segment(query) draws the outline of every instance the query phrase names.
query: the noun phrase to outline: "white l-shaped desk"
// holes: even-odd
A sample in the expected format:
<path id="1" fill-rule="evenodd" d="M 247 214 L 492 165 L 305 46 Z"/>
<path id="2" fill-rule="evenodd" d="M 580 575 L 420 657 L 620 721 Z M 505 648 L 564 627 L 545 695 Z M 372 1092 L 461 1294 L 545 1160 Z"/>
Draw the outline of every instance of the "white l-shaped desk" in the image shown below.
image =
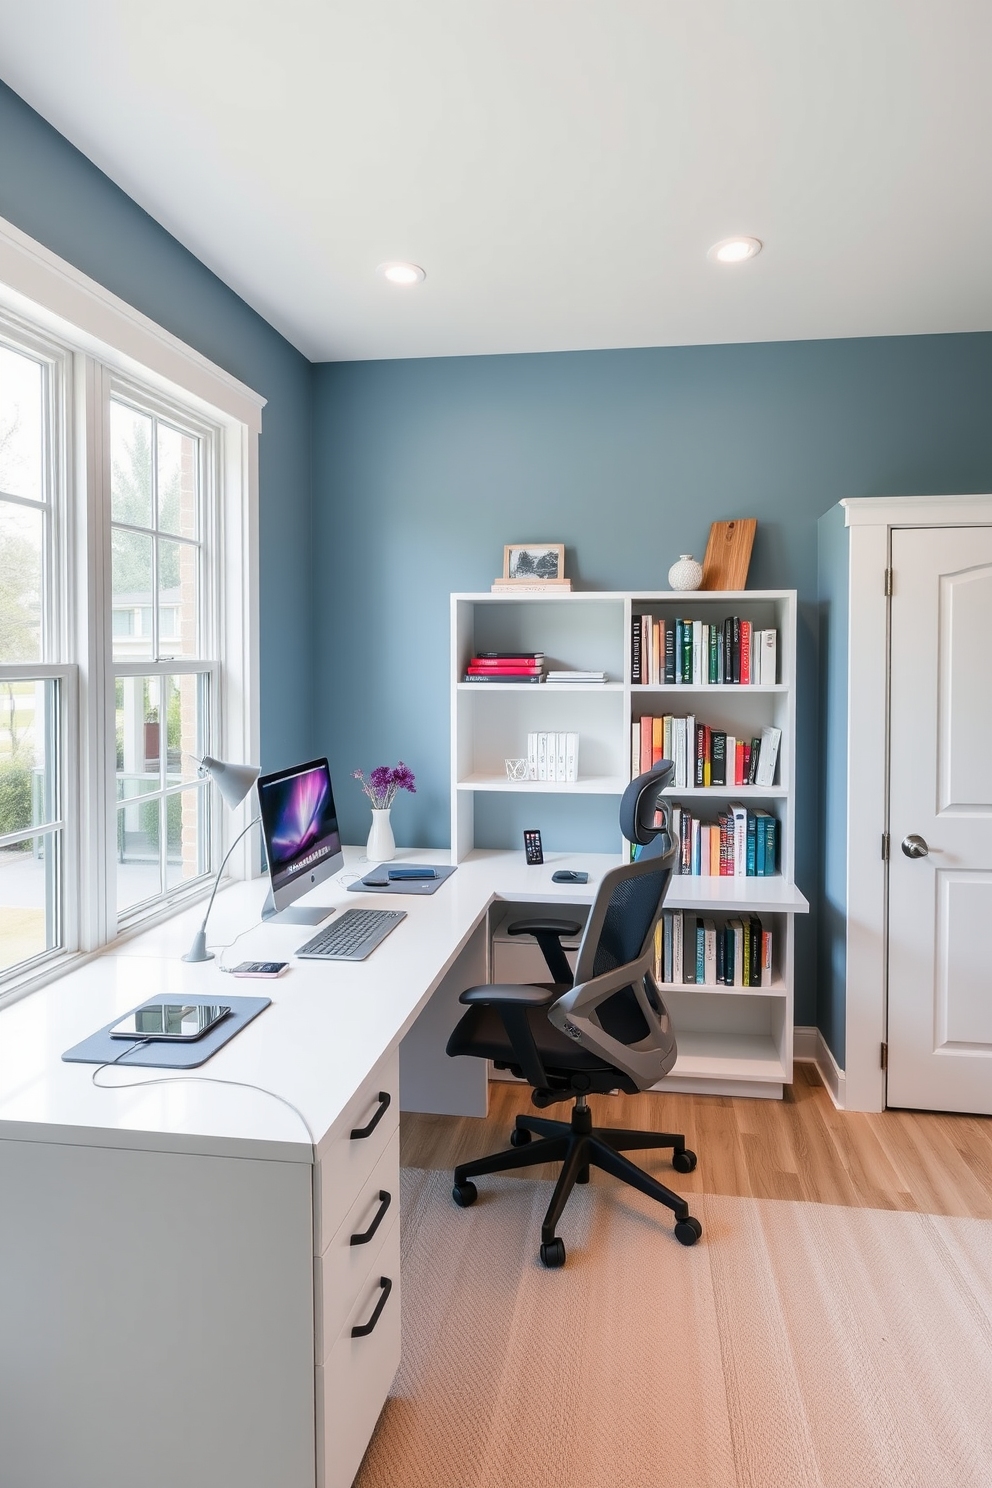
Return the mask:
<path id="1" fill-rule="evenodd" d="M 349 893 L 341 880 L 365 870 L 353 848 L 344 874 L 312 891 L 314 903 L 407 909 L 408 916 L 364 963 L 298 961 L 277 981 L 234 981 L 212 963 L 182 962 L 202 913 L 201 904 L 113 948 L 0 1013 L 0 1484 L 7 1488 L 345 1488 L 353 1480 L 399 1361 L 398 1108 L 481 1115 L 486 1109 L 486 1065 L 443 1055 L 463 988 L 487 980 L 490 908 L 502 901 L 588 904 L 613 857 L 559 854 L 542 867 L 526 867 L 521 853 L 477 851 L 430 897 Z M 185 1076 L 155 1069 L 105 1070 L 100 1079 L 129 1088 L 96 1089 L 91 1065 L 62 1063 L 63 1051 L 148 997 L 270 995 L 273 1004 L 200 1068 Z M 235 884 L 218 896 L 208 929 L 211 946 L 233 942 L 223 960 L 288 959 L 311 930 L 258 920 L 265 882 Z M 556 867 L 585 867 L 589 885 L 552 885 Z M 402 855 L 443 863 L 444 851 Z"/>

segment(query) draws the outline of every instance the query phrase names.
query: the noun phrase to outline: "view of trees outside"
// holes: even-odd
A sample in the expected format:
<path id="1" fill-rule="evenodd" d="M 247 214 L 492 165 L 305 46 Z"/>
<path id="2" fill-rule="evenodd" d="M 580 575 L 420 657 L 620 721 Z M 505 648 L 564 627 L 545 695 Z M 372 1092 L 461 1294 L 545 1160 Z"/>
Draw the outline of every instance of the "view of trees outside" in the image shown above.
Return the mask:
<path id="1" fill-rule="evenodd" d="M 129 660 L 196 655 L 198 640 L 198 442 L 194 437 L 116 399 L 111 406 L 112 517 L 114 656 Z M 118 861 L 127 871 L 118 873 L 118 909 L 123 912 L 179 881 L 203 873 L 206 835 L 201 828 L 203 808 L 199 789 L 157 794 L 193 780 L 203 725 L 203 683 L 196 675 L 119 676 L 116 685 L 116 730 L 118 793 Z M 167 852 L 160 852 L 164 832 Z"/>
<path id="2" fill-rule="evenodd" d="M 43 659 L 43 593 L 47 511 L 44 484 L 44 368 L 37 360 L 0 345 L 0 664 L 33 662 Z M 0 679 L 0 838 L 52 818 L 46 810 L 44 718 L 51 683 Z M 51 941 L 54 927 L 47 922 L 44 872 L 25 872 L 34 859 L 40 867 L 50 839 L 45 835 L 0 847 L 0 968 L 41 953 Z"/>

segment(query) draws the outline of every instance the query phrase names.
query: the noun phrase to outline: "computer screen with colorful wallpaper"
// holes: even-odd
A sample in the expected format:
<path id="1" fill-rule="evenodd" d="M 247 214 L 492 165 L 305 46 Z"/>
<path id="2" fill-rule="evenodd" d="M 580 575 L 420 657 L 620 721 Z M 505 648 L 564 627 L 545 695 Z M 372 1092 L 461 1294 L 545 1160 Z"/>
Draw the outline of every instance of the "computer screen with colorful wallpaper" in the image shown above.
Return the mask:
<path id="1" fill-rule="evenodd" d="M 270 880 L 270 898 L 263 913 L 265 917 L 284 911 L 298 898 L 337 871 L 344 863 L 327 759 L 321 759 L 260 777 L 257 786 L 263 836 Z M 296 913 L 286 918 L 298 919 Z"/>

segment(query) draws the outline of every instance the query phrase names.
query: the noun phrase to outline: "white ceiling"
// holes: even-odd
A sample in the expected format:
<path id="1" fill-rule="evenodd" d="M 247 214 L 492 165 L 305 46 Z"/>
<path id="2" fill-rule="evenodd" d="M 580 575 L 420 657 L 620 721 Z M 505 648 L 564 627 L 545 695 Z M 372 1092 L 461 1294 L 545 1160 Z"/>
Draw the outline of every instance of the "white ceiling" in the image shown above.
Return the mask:
<path id="1" fill-rule="evenodd" d="M 188 0 L 0 0 L 0 76 L 313 360 L 426 356 L 992 329 L 992 4 L 987 0 L 373 0 Z M 727 267 L 706 260 L 712 242 L 737 232 L 760 237 L 766 248 L 755 261 Z M 407 291 L 384 284 L 373 271 L 383 259 L 411 259 L 427 269 L 426 283 Z"/>

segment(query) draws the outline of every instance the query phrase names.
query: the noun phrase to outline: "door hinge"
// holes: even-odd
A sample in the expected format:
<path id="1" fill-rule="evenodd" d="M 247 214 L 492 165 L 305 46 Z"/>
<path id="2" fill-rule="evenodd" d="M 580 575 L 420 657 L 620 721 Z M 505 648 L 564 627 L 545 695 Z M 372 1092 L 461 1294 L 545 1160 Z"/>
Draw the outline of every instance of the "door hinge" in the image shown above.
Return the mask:
<path id="1" fill-rule="evenodd" d="M 882 834 L 881 843 L 881 856 L 882 860 L 887 862 L 889 859 L 890 836 L 887 832 Z"/>
<path id="2" fill-rule="evenodd" d="M 887 1070 L 888 1060 L 888 1048 L 887 1043 L 883 1041 L 880 1046 L 880 1064 L 883 1071 Z"/>
<path id="3" fill-rule="evenodd" d="M 885 597 L 891 597 L 893 592 L 893 570 L 887 567 L 884 572 L 884 593 Z"/>

